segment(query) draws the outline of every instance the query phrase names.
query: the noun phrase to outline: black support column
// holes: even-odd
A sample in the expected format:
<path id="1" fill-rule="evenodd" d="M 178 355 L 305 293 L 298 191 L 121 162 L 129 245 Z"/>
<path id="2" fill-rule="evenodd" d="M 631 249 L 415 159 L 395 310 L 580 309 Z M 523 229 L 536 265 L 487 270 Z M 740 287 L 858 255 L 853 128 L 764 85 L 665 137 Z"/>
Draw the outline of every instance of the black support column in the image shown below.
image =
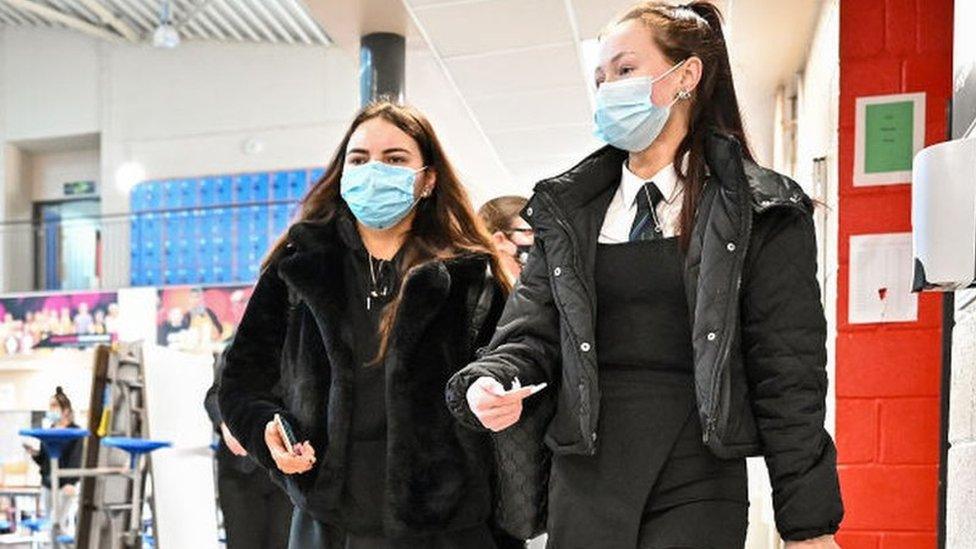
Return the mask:
<path id="1" fill-rule="evenodd" d="M 400 103 L 404 98 L 405 60 L 405 37 L 398 34 L 381 32 L 364 35 L 361 39 L 360 62 L 360 90 L 361 104 L 364 106 L 372 101 L 384 98 Z"/>

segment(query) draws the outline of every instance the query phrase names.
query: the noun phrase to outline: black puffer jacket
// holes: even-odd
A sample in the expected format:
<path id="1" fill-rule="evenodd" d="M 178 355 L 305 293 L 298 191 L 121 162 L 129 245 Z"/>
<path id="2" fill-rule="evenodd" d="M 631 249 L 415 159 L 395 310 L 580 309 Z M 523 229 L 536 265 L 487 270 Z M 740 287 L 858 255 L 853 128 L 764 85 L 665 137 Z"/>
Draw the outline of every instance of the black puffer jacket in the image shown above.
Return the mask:
<path id="1" fill-rule="evenodd" d="M 710 177 L 701 201 L 685 264 L 685 283 L 692 322 L 696 391 L 705 444 L 722 459 L 765 454 L 772 482 L 778 529 L 785 540 L 806 539 L 836 531 L 843 516 L 833 441 L 824 428 L 826 381 L 825 323 L 816 274 L 816 245 L 811 202 L 794 181 L 744 159 L 736 139 L 714 133 L 707 146 L 706 156 Z M 478 425 L 464 404 L 465 390 L 476 377 L 490 375 L 507 384 L 517 375 L 523 384 L 547 381 L 557 396 L 556 412 L 546 434 L 546 444 L 557 454 L 594 454 L 597 450 L 597 425 L 600 409 L 595 341 L 596 304 L 594 270 L 597 239 L 606 209 L 618 184 L 626 153 L 606 146 L 564 174 L 539 183 L 523 215 L 536 231 L 536 246 L 499 323 L 499 328 L 484 355 L 450 380 L 447 398 L 457 416 L 473 426 Z"/>

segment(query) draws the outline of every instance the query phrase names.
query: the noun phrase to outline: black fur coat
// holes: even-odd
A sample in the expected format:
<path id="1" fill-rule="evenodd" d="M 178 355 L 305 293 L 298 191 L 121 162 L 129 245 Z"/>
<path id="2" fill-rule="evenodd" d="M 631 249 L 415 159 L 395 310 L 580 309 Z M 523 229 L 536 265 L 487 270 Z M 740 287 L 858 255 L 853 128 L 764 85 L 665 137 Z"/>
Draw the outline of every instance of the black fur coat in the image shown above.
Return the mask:
<path id="1" fill-rule="evenodd" d="M 354 367 L 351 348 L 338 336 L 346 302 L 341 255 L 347 252 L 333 223 L 298 222 L 288 233 L 288 252 L 262 272 L 233 342 L 225 354 L 226 363 L 220 383 L 219 404 L 225 422 L 247 450 L 285 488 L 293 503 L 319 520 L 333 523 L 343 484 L 351 416 Z M 406 536 L 448 531 L 488 522 L 491 514 L 492 451 L 489 435 L 459 426 L 446 407 L 443 390 L 449 377 L 473 359 L 473 350 L 489 339 L 505 299 L 487 274 L 488 256 L 468 255 L 419 265 L 404 276 L 402 300 L 396 316 L 385 362 L 387 421 L 387 467 L 385 529 L 390 536 Z M 311 472 L 286 476 L 277 469 L 264 442 L 264 428 L 277 412 L 292 423 L 299 439 L 309 439 L 319 458 Z M 473 346 L 471 340 L 471 295 L 488 283 L 495 294 L 491 309 Z"/>

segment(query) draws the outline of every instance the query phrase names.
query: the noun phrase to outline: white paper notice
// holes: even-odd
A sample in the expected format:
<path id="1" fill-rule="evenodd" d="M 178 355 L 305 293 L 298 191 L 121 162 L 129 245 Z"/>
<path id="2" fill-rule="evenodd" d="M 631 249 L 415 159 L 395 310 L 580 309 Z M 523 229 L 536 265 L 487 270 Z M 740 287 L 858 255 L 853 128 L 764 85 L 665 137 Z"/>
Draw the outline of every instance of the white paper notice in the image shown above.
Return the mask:
<path id="1" fill-rule="evenodd" d="M 909 322 L 917 320 L 917 295 L 911 292 L 913 269 L 912 242 L 911 233 L 894 233 L 890 234 L 859 235 L 850 237 L 849 323 Z"/>

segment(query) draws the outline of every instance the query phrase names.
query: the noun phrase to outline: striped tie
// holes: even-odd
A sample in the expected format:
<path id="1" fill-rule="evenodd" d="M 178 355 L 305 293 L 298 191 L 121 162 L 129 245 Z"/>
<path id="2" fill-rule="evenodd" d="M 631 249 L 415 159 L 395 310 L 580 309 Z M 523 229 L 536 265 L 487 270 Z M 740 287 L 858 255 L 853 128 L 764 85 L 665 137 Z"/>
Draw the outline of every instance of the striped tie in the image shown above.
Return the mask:
<path id="1" fill-rule="evenodd" d="M 662 229 L 656 221 L 656 209 L 664 197 L 658 187 L 652 182 L 648 182 L 643 185 L 636 198 L 637 212 L 630 233 L 630 241 L 655 240 L 664 238 Z"/>

